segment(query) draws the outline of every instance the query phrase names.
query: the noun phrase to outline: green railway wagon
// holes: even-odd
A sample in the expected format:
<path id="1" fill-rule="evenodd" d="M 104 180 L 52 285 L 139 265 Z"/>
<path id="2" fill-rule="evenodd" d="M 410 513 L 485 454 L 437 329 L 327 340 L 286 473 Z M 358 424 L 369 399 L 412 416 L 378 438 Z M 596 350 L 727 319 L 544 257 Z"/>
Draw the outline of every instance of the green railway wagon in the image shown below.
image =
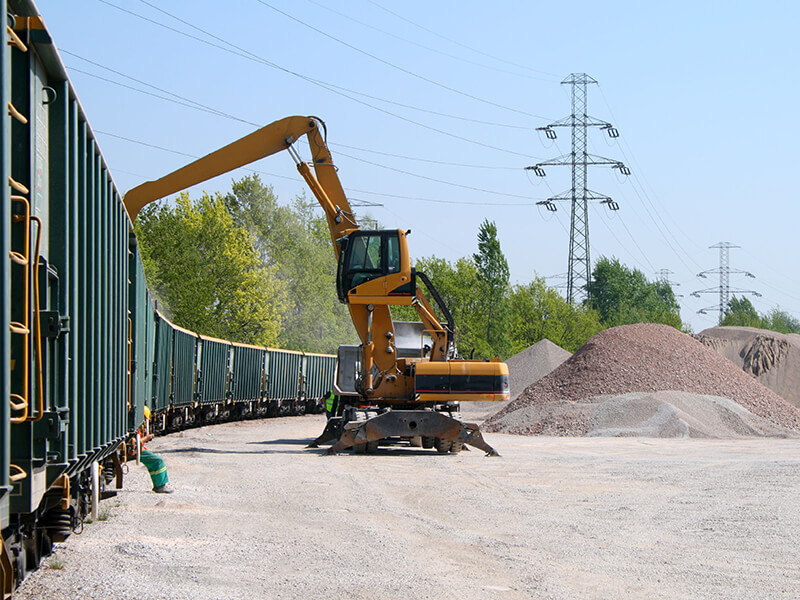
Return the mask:
<path id="1" fill-rule="evenodd" d="M 266 354 L 266 389 L 272 413 L 277 410 L 277 414 L 292 414 L 297 411 L 301 388 L 301 367 L 303 354 L 299 352 L 267 348 Z"/>
<path id="2" fill-rule="evenodd" d="M 198 337 L 196 333 L 173 325 L 172 345 L 171 392 L 170 398 L 172 407 L 188 407 L 193 406 L 197 399 L 196 394 L 197 363 L 197 347 Z"/>
<path id="3" fill-rule="evenodd" d="M 89 510 L 94 466 L 112 476 L 99 478 L 99 492 L 115 478 L 121 486 L 123 446 L 143 423 L 147 404 L 156 418 L 151 424 L 157 433 L 202 422 L 206 407 L 237 417 L 265 414 L 269 399 L 286 414 L 298 412 L 309 389 L 315 394 L 332 383 L 328 357 L 215 340 L 175 326 L 154 308 L 130 218 L 55 47 L 32 0 L 0 0 L 10 18 L 0 46 L 0 99 L 9 110 L 0 123 L 0 179 L 3 183 L 0 211 L 0 393 L 0 471 L 0 597 L 8 597 L 27 572 L 35 568 L 54 542 L 64 540 Z"/>
<path id="4" fill-rule="evenodd" d="M 162 413 L 171 406 L 172 382 L 173 339 L 174 329 L 171 323 L 158 311 L 154 311 L 154 319 L 155 329 L 152 374 L 152 397 L 150 407 L 152 411 Z"/>
<path id="5" fill-rule="evenodd" d="M 146 285 L 143 267 L 138 255 L 135 235 L 131 232 L 129 240 L 129 271 L 131 275 L 131 291 L 130 295 L 128 331 L 129 361 L 127 373 L 128 379 L 128 426 L 131 431 L 144 421 L 144 404 L 153 409 L 153 403 L 156 356 L 156 313 L 153 309 L 149 292 Z"/>
<path id="6" fill-rule="evenodd" d="M 233 351 L 230 392 L 234 402 L 258 402 L 265 396 L 265 369 L 266 349 L 262 347 L 233 343 Z"/>
<path id="7" fill-rule="evenodd" d="M 303 376 L 302 381 L 303 387 L 302 394 L 305 399 L 307 412 L 324 412 L 324 403 L 320 400 L 326 392 L 332 389 L 335 379 L 337 360 L 335 356 L 321 354 L 307 353 L 303 355 L 302 372 Z"/>
<path id="8" fill-rule="evenodd" d="M 230 376 L 230 365 L 232 349 L 230 342 L 202 335 L 198 335 L 197 345 L 197 360 L 198 364 L 197 377 L 197 398 L 200 404 L 226 404 L 228 400 L 228 383 Z"/>
<path id="9" fill-rule="evenodd" d="M 0 1 L 9 18 L 0 53 L 0 98 L 8 110 L 0 125 L 2 196 L 0 203 L 0 280 L 3 292 L 0 309 L 0 391 L 5 399 L 0 410 L 0 518 L 3 533 L 0 543 L 0 590 L 4 593 L 36 565 L 55 539 L 68 535 L 76 509 L 76 489 L 86 489 L 90 464 L 106 461 L 129 435 L 144 395 L 135 396 L 131 366 L 142 360 L 143 346 L 132 344 L 131 308 L 147 295 L 128 282 L 137 279 L 138 255 L 131 256 L 130 241 L 131 222 L 59 56 L 33 2 L 25 0 Z"/>

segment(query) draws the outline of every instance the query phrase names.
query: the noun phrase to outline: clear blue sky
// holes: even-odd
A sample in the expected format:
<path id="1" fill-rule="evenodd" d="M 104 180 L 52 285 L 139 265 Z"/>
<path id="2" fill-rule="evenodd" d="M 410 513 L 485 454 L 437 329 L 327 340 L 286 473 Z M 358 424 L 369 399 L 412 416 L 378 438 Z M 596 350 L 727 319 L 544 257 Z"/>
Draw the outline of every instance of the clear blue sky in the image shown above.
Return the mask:
<path id="1" fill-rule="evenodd" d="M 799 125 L 796 117 L 799 2 L 531 2 L 332 0 L 243 0 L 227 3 L 198 0 L 38 0 L 37 4 L 59 50 L 120 191 L 167 173 L 198 157 L 288 114 L 317 115 L 327 123 L 329 143 L 345 190 L 353 200 L 382 204 L 365 210 L 387 227 L 411 228 L 412 255 L 454 259 L 474 253 L 479 225 L 485 217 L 495 222 L 514 282 L 567 273 L 569 205 L 549 214 L 534 203 L 571 187 L 568 167 L 549 168 L 543 181 L 523 168 L 569 151 L 568 129 L 561 129 L 555 145 L 534 129 L 570 114 L 570 88 L 559 83 L 571 73 L 587 73 L 600 83 L 589 87 L 588 114 L 617 126 L 621 136 L 615 143 L 597 130 L 590 131 L 589 152 L 624 161 L 633 171 L 628 179 L 602 166 L 589 169 L 589 187 L 618 201 L 618 213 L 594 204 L 589 213 L 591 258 L 616 257 L 655 280 L 658 270 L 669 269 L 682 305 L 682 316 L 697 332 L 716 323 L 717 312 L 698 316 L 697 309 L 718 305 L 717 294 L 689 297 L 691 291 L 718 286 L 718 275 L 698 280 L 696 273 L 719 267 L 719 252 L 708 247 L 724 240 L 742 247 L 730 251 L 731 269 L 753 272 L 755 280 L 732 272 L 730 286 L 762 293 L 751 300 L 761 313 L 777 306 L 800 318 L 800 280 L 793 257 L 798 255 L 796 166 Z M 286 152 L 253 165 L 286 203 L 305 188 Z M 243 170 L 201 186 L 209 192 L 226 191 Z"/>

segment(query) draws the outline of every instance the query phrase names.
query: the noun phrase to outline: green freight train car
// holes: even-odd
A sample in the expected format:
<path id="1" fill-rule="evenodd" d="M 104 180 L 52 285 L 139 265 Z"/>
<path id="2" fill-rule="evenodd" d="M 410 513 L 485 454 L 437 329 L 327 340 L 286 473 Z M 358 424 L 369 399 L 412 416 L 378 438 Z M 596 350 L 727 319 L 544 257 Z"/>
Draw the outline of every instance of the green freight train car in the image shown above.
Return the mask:
<path id="1" fill-rule="evenodd" d="M 36 568 L 55 542 L 65 539 L 88 512 L 93 466 L 111 476 L 99 478 L 101 486 L 121 483 L 125 444 L 143 423 L 145 404 L 152 409 L 154 430 L 167 431 L 234 418 L 301 413 L 321 409 L 317 400 L 333 383 L 336 359 L 331 356 L 255 347 L 207 337 L 176 327 L 153 307 L 130 219 L 93 132 L 53 42 L 32 0 L 0 0 L 8 20 L 0 53 L 0 100 L 8 112 L 0 121 L 0 285 L 0 543 L 0 597 L 7 598 L 27 572 Z"/>

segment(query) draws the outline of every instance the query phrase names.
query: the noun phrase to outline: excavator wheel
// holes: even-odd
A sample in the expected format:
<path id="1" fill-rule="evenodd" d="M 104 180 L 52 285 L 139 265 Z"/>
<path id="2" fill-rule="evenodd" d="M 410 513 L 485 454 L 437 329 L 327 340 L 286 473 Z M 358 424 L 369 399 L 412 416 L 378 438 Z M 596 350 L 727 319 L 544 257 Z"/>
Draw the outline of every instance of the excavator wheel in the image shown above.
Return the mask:
<path id="1" fill-rule="evenodd" d="M 421 443 L 422 447 L 426 449 L 430 449 L 434 447 L 435 439 L 436 438 L 425 436 L 421 436 Z"/>
<path id="2" fill-rule="evenodd" d="M 435 438 L 434 445 L 438 453 L 442 454 L 446 454 L 450 452 L 452 447 L 452 441 L 440 438 Z"/>
<path id="3" fill-rule="evenodd" d="M 457 441 L 453 441 L 451 445 L 451 449 L 450 452 L 454 454 L 456 454 L 462 451 L 465 447 L 463 442 Z"/>

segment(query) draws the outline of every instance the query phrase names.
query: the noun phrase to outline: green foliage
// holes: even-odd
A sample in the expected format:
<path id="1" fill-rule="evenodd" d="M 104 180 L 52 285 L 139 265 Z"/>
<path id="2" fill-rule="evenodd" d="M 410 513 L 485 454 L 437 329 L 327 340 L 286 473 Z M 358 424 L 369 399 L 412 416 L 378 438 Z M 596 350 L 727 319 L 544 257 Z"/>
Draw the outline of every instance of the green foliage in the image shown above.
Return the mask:
<path id="1" fill-rule="evenodd" d="M 676 328 L 681 329 L 680 309 L 670 285 L 660 281 L 648 282 L 641 271 L 627 268 L 616 259 L 610 259 L 603 257 L 597 263 L 593 272 L 592 279 L 588 286 L 589 298 L 589 306 L 598 312 L 602 323 L 606 327 L 637 323 L 658 323 L 670 325 Z"/>
<path id="2" fill-rule="evenodd" d="M 450 312 L 456 327 L 458 348 L 461 353 L 468 355 L 477 348 L 483 334 L 483 327 L 478 325 L 476 316 L 478 312 L 478 277 L 476 268 L 471 258 L 462 258 L 452 264 L 446 260 L 435 257 L 418 259 L 414 267 L 419 272 L 425 273 L 430 279 L 443 302 Z M 392 307 L 393 318 L 405 320 L 420 320 L 413 309 L 404 307 Z M 444 317 L 431 297 L 427 297 L 438 316 L 444 322 Z"/>
<path id="3" fill-rule="evenodd" d="M 166 202 L 150 204 L 141 211 L 135 226 L 148 283 L 160 303 L 160 308 L 178 325 L 202 334 L 253 344 L 273 345 L 277 343 L 281 325 L 281 311 L 284 303 L 285 287 L 275 276 L 275 269 L 263 266 L 253 246 L 253 239 L 246 229 L 235 223 L 219 193 L 213 197 L 205 194 L 194 203 L 184 191 L 173 205 Z"/>
<path id="4" fill-rule="evenodd" d="M 572 305 L 553 288 L 547 286 L 543 278 L 537 277 L 534 281 L 526 285 L 514 286 L 510 296 L 510 320 L 511 354 L 516 354 L 533 344 L 546 338 L 569 352 L 574 352 L 590 338 L 605 327 L 601 326 L 599 314 L 588 306 Z"/>
<path id="5" fill-rule="evenodd" d="M 761 328 L 762 324 L 762 320 L 749 299 L 745 298 L 738 299 L 734 296 L 730 300 L 726 311 L 723 317 L 720 321 L 720 325 L 725 326 L 744 326 L 757 328 Z"/>
<path id="6" fill-rule="evenodd" d="M 759 314 L 748 298 L 738 298 L 734 296 L 730 300 L 724 315 L 720 322 L 721 326 L 744 326 L 765 329 L 782 333 L 800 333 L 800 321 L 788 313 L 776 307 L 772 309 L 766 314 Z"/>
<path id="7" fill-rule="evenodd" d="M 477 277 L 477 288 L 479 292 L 476 302 L 478 325 L 483 325 L 483 336 L 475 338 L 476 354 L 482 358 L 507 355 L 510 345 L 508 334 L 509 310 L 508 312 L 509 270 L 507 261 L 501 250 L 495 223 L 485 219 L 479 228 L 478 237 L 478 251 L 473 256 Z"/>
<path id="8" fill-rule="evenodd" d="M 769 313 L 761 316 L 761 328 L 767 329 L 785 334 L 790 333 L 800 333 L 800 320 L 794 317 L 785 311 L 781 311 L 778 307 L 771 309 Z"/>
<path id="9" fill-rule="evenodd" d="M 65 563 L 57 558 L 54 557 L 47 561 L 45 565 L 47 569 L 54 570 L 63 570 L 65 567 Z M 86 520 L 83 522 L 87 522 Z"/>
<path id="10" fill-rule="evenodd" d="M 287 291 L 282 304 L 281 333 L 277 343 L 280 347 L 311 352 L 335 353 L 340 343 L 356 343 L 356 336 L 347 308 L 338 301 L 335 288 L 336 260 L 327 223 L 324 217 L 314 215 L 313 205 L 302 196 L 295 199 L 291 206 L 279 205 L 271 187 L 263 184 L 257 174 L 235 181 L 230 192 L 225 198 L 225 204 L 235 220 L 251 234 L 262 264 L 275 269 L 275 275 Z"/>

